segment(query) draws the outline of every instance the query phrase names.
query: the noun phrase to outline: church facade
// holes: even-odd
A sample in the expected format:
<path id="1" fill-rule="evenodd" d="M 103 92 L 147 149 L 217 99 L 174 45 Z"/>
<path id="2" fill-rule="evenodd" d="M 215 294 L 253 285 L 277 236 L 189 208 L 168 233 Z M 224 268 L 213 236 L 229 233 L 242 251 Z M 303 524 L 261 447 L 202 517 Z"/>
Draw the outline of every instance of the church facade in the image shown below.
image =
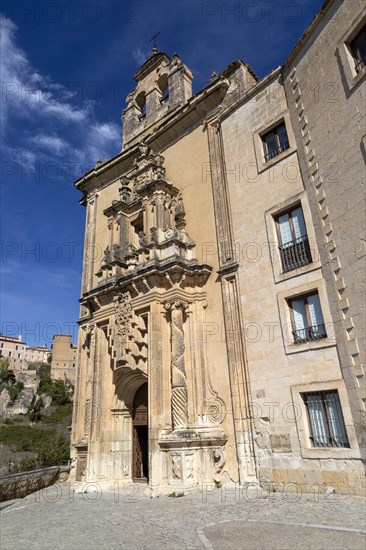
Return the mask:
<path id="1" fill-rule="evenodd" d="M 127 98 L 122 116 L 123 152 L 105 162 L 100 162 L 75 183 L 87 207 L 72 442 L 75 480 L 96 483 L 143 483 L 151 496 L 233 484 L 259 483 L 266 488 L 294 485 L 305 491 L 332 486 L 340 492 L 361 494 L 363 476 L 365 384 L 362 363 L 364 260 L 361 235 L 364 138 L 359 110 L 366 69 L 356 58 L 364 53 L 365 19 L 361 1 L 327 1 L 284 65 L 259 81 L 253 70 L 240 60 L 231 64 L 219 75 L 213 74 L 209 85 L 192 97 L 192 73 L 176 54 L 171 57 L 156 49 L 135 75 L 136 86 Z M 314 104 L 307 90 L 309 78 L 326 94 L 328 79 L 315 81 L 321 51 L 320 67 L 327 67 L 339 88 L 337 108 Z M 335 182 L 328 177 L 335 164 L 330 135 L 341 122 L 344 132 L 352 119 L 352 136 Z M 347 208 L 335 197 L 354 196 L 351 220 L 346 219 Z M 339 161 L 344 141 L 336 137 Z M 351 88 L 344 91 L 347 72 Z M 340 122 L 333 118 L 343 112 Z"/>

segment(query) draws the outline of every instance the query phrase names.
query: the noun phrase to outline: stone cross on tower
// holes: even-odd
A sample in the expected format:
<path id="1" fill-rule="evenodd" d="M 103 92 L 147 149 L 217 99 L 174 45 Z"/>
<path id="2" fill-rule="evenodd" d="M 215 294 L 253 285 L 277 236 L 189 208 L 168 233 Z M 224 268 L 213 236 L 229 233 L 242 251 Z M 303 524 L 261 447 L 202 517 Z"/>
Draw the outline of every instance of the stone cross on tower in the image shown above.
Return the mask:
<path id="1" fill-rule="evenodd" d="M 152 38 L 148 41 L 151 42 L 153 41 L 153 53 L 158 53 L 157 44 L 156 39 L 159 34 L 160 36 L 160 32 L 156 33 L 154 33 Z"/>

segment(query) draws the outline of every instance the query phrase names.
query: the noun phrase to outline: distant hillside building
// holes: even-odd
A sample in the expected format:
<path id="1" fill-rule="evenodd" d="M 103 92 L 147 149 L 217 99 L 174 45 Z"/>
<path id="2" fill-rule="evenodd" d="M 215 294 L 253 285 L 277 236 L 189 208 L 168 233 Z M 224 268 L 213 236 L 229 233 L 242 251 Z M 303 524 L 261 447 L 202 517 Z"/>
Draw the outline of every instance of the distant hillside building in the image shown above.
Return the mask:
<path id="1" fill-rule="evenodd" d="M 49 354 L 50 354 L 50 350 L 45 346 L 40 346 L 30 347 L 26 347 L 25 359 L 27 363 L 47 363 Z"/>
<path id="2" fill-rule="evenodd" d="M 22 338 L 20 335 L 18 338 L 1 334 L 0 335 L 0 359 L 9 359 L 10 363 L 9 365 L 11 369 L 18 370 L 26 370 L 28 365 L 26 362 L 26 343 L 22 342 Z"/>
<path id="3" fill-rule="evenodd" d="M 72 339 L 71 335 L 60 334 L 54 336 L 51 350 L 52 354 L 51 369 L 51 378 L 65 380 L 66 377 L 74 386 L 75 376 L 75 371 L 77 347 L 72 344 Z"/>

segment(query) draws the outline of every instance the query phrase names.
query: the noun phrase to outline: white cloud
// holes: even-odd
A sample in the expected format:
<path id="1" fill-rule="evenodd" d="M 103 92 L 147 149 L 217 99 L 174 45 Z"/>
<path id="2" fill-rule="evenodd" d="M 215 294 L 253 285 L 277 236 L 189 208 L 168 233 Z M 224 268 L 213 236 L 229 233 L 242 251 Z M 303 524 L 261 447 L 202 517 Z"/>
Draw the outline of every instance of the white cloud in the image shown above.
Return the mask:
<path id="1" fill-rule="evenodd" d="M 59 137 L 50 135 L 40 134 L 30 139 L 32 140 L 30 141 L 42 148 L 50 151 L 58 155 L 64 152 L 69 148 L 69 144 L 63 139 Z"/>
<path id="2" fill-rule="evenodd" d="M 76 102 L 76 93 L 59 83 L 55 82 L 32 66 L 26 54 L 18 45 L 16 39 L 17 27 L 12 21 L 4 17 L 0 19 L 1 43 L 0 67 L 3 81 L 1 104 L 4 129 L 11 130 L 17 126 L 9 122 L 15 117 L 22 118 L 36 125 L 36 135 L 31 137 L 18 134 L 16 146 L 4 143 L 3 146 L 12 156 L 16 155 L 20 161 L 33 166 L 36 160 L 55 155 L 59 157 L 67 152 L 69 162 L 75 160 L 88 170 L 99 158 L 105 159 L 117 153 L 121 140 L 120 129 L 117 124 L 109 122 L 95 122 L 93 107 L 90 101 L 83 101 L 80 106 Z M 69 124 L 66 134 L 64 124 Z M 48 131 L 51 122 L 52 134 Z"/>
<path id="3" fill-rule="evenodd" d="M 2 77 L 2 116 L 8 117 L 11 110 L 16 111 L 17 116 L 47 116 L 52 115 L 65 122 L 80 122 L 87 118 L 90 110 L 88 106 L 78 108 L 72 105 L 67 101 L 74 95 L 61 84 L 52 82 L 49 77 L 41 75 L 29 62 L 24 51 L 19 48 L 15 40 L 16 27 L 12 21 L 3 17 L 0 21 L 1 40 L 0 45 L 1 49 L 0 66 Z"/>
<path id="4" fill-rule="evenodd" d="M 138 64 L 141 65 L 146 61 L 150 54 L 145 52 L 140 48 L 139 48 L 132 50 L 132 53 L 133 57 Z"/>

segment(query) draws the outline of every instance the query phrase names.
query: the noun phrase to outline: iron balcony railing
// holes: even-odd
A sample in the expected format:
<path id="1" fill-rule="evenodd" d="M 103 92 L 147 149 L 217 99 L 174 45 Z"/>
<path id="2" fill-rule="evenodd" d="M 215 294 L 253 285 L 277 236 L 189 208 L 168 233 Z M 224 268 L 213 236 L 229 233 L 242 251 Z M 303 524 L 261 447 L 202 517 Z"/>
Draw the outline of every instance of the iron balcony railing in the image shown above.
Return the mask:
<path id="1" fill-rule="evenodd" d="M 267 162 L 280 154 L 285 151 L 289 148 L 289 142 L 284 142 L 281 146 L 274 150 L 266 154 L 265 155 L 265 162 Z"/>
<path id="2" fill-rule="evenodd" d="M 311 253 L 307 235 L 304 235 L 290 242 L 280 246 L 279 247 L 281 258 L 283 272 L 287 272 L 311 263 L 312 261 Z"/>
<path id="3" fill-rule="evenodd" d="M 365 56 L 356 61 L 355 68 L 356 72 L 358 73 L 365 67 L 366 63 L 366 56 Z"/>
<path id="4" fill-rule="evenodd" d="M 326 329 L 324 324 L 316 325 L 299 329 L 292 331 L 294 338 L 295 344 L 299 344 L 310 341 L 315 341 L 327 337 Z"/>
<path id="5" fill-rule="evenodd" d="M 310 436 L 311 443 L 313 447 L 344 447 L 349 448 L 349 444 L 347 436 L 339 436 L 335 437 L 330 435 L 326 436 Z"/>

